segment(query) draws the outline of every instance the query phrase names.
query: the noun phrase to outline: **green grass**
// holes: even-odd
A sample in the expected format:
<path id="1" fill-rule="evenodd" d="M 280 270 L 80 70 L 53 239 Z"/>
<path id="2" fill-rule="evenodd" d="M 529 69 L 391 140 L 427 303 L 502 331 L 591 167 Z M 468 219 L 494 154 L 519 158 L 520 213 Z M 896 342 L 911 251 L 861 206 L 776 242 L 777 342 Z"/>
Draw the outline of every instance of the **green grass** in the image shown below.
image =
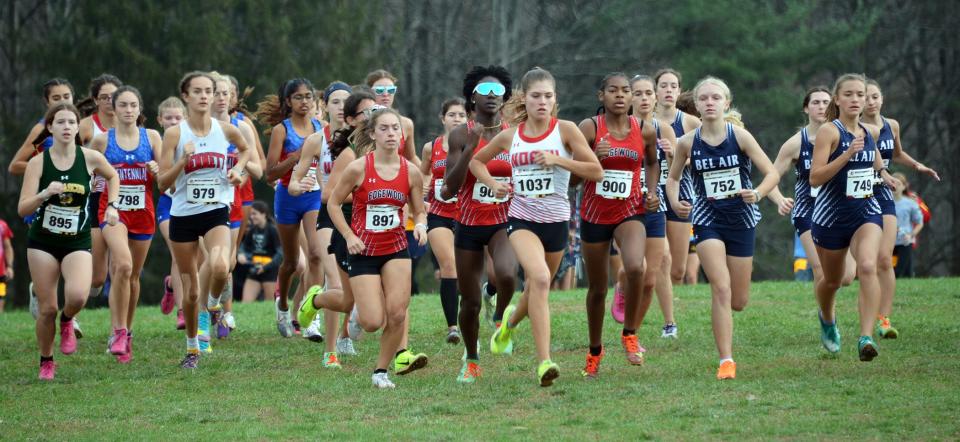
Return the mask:
<path id="1" fill-rule="evenodd" d="M 43 383 L 36 380 L 38 363 L 33 321 L 25 310 L 0 315 L 0 439 L 306 439 L 403 439 L 407 440 L 494 439 L 955 439 L 960 438 L 960 364 L 956 358 L 960 347 L 960 278 L 900 281 L 894 320 L 902 335 L 897 341 L 879 341 L 880 356 L 870 364 L 857 361 L 856 286 L 841 290 L 837 306 L 844 347 L 839 357 L 828 357 L 821 348 L 810 283 L 772 282 L 754 284 L 748 309 L 735 315 L 734 349 L 738 365 L 738 380 L 715 381 L 717 358 L 710 326 L 708 286 L 678 287 L 675 300 L 681 339 L 672 342 L 659 339 L 661 316 L 655 303 L 640 335 L 648 351 L 645 367 L 628 367 L 620 350 L 617 324 L 607 317 L 604 336 L 608 349 L 597 383 L 580 378 L 586 346 L 586 328 L 582 291 L 551 294 L 553 359 L 561 365 L 561 377 L 552 388 L 538 388 L 529 323 L 521 324 L 513 357 L 492 357 L 484 344 L 481 355 L 484 376 L 478 384 L 466 386 L 455 383 L 463 347 L 446 345 L 438 296 L 416 296 L 412 302 L 411 346 L 430 355 L 429 367 L 405 377 L 391 375 L 398 389 L 379 392 L 369 385 L 377 344 L 369 335 L 357 344 L 360 356 L 343 358 L 344 370 L 332 371 L 321 368 L 322 346 L 302 339 L 281 339 L 275 329 L 271 304 L 237 305 L 239 330 L 227 340 L 214 343 L 215 354 L 203 357 L 199 370 L 187 372 L 176 367 L 184 351 L 183 333 L 173 330 L 173 316 L 161 316 L 156 306 L 143 306 L 138 314 L 133 364 L 121 367 L 105 351 L 108 311 L 91 309 L 80 314 L 86 334 L 74 356 L 55 355 L 59 365 L 56 382 Z M 483 324 L 480 337 L 485 343 L 492 330 Z"/>

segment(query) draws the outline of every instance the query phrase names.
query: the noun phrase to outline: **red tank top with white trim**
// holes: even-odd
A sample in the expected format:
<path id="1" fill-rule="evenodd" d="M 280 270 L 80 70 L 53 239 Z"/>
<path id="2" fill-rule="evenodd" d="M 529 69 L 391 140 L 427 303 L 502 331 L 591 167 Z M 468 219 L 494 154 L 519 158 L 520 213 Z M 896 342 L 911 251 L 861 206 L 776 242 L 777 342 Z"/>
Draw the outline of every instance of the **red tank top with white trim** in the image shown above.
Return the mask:
<path id="1" fill-rule="evenodd" d="M 501 224 L 507 222 L 507 215 L 510 205 L 509 195 L 502 199 L 497 199 L 490 188 L 483 184 L 478 182 L 475 176 L 468 170 L 459 192 L 457 201 L 459 212 L 457 220 L 461 224 L 473 226 L 483 226 Z M 496 180 L 510 185 L 512 170 L 509 156 L 507 152 L 502 152 L 487 163 L 487 170 Z M 488 141 L 481 137 L 474 151 L 474 155 L 484 147 Z M 467 122 L 467 132 L 472 131 L 476 125 L 475 121 L 471 120 Z M 502 129 L 510 127 L 504 123 Z"/>
<path id="2" fill-rule="evenodd" d="M 433 143 L 431 155 L 431 180 L 427 200 L 429 204 L 429 213 L 447 218 L 455 218 L 457 215 L 457 198 L 454 197 L 448 200 L 444 200 L 441 195 L 447 163 L 448 152 L 443 147 L 443 142 L 444 138 L 441 136 L 436 138 Z"/>
<path id="3" fill-rule="evenodd" d="M 404 225 L 403 207 L 407 202 L 410 191 L 407 160 L 401 158 L 399 170 L 395 178 L 388 180 L 384 179 L 376 172 L 374 153 L 370 152 L 365 156 L 365 169 L 363 181 L 353 192 L 353 209 L 351 227 L 353 231 L 366 246 L 362 254 L 368 256 L 379 256 L 392 254 L 408 248 Z"/>
<path id="4" fill-rule="evenodd" d="M 625 139 L 617 139 L 609 132 L 604 115 L 598 115 L 595 120 L 596 124 L 596 136 L 592 147 L 595 152 L 601 139 L 605 137 L 610 146 L 607 156 L 600 160 L 604 175 L 602 180 L 597 182 L 589 181 L 585 183 L 583 200 L 581 206 L 581 216 L 584 221 L 596 224 L 616 224 L 629 217 L 644 213 L 642 189 L 640 184 L 644 154 L 644 143 L 642 135 L 642 125 L 633 117 L 629 117 L 630 131 Z"/>

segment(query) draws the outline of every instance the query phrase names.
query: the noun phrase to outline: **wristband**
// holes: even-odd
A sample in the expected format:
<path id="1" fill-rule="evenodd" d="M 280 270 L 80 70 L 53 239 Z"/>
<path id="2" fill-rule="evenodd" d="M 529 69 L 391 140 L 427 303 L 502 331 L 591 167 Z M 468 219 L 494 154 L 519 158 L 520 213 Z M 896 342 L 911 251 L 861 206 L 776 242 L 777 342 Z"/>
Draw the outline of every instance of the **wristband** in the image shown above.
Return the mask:
<path id="1" fill-rule="evenodd" d="M 116 201 L 112 201 L 108 203 L 108 207 L 111 207 L 119 211 L 119 209 L 118 205 Z"/>
<path id="2" fill-rule="evenodd" d="M 422 223 L 417 223 L 419 224 L 415 224 L 415 228 L 419 228 L 418 227 L 425 229 L 424 230 L 428 229 L 426 225 Z"/>
<path id="3" fill-rule="evenodd" d="M 755 196 L 757 202 L 759 202 L 762 198 L 762 197 L 759 191 L 755 189 L 753 189 L 753 192 Z"/>

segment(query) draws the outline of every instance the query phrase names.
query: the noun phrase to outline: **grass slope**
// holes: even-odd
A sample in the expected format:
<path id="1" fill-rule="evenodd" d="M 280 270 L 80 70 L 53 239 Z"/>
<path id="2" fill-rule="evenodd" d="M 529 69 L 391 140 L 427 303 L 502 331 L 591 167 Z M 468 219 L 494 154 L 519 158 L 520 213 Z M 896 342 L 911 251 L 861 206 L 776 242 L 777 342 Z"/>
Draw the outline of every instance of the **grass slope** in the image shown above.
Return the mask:
<path id="1" fill-rule="evenodd" d="M 412 300 L 411 346 L 430 355 L 429 367 L 404 377 L 390 375 L 399 387 L 393 391 L 377 391 L 369 385 L 377 343 L 369 335 L 357 344 L 360 356 L 343 358 L 342 372 L 321 368 L 322 345 L 278 337 L 270 304 L 237 305 L 239 330 L 227 340 L 215 342 L 213 355 L 203 357 L 200 369 L 189 373 L 176 367 L 184 351 L 183 334 L 174 330 L 172 316 L 162 316 L 154 305 L 142 307 L 137 319 L 133 363 L 121 367 L 105 352 L 108 310 L 89 310 L 80 314 L 86 334 L 74 356 L 55 355 L 59 366 L 55 383 L 41 383 L 36 379 L 38 363 L 33 322 L 27 312 L 0 314 L 0 429 L 3 439 L 222 439 L 376 439 L 439 440 L 462 439 L 591 439 L 614 440 L 661 439 L 960 439 L 960 367 L 956 356 L 960 347 L 960 279 L 901 280 L 893 318 L 903 337 L 895 341 L 880 341 L 880 356 L 869 364 L 856 360 L 856 286 L 841 290 L 837 304 L 844 349 L 837 358 L 827 357 L 821 346 L 810 284 L 787 282 L 756 283 L 746 311 L 735 315 L 735 350 L 739 379 L 720 383 L 714 378 L 717 360 L 710 324 L 708 286 L 680 287 L 675 291 L 680 340 L 660 340 L 661 316 L 655 302 L 640 334 L 648 353 L 645 367 L 627 367 L 619 342 L 619 328 L 608 316 L 605 326 L 606 355 L 598 382 L 587 382 L 579 376 L 586 350 L 586 327 L 582 291 L 552 293 L 553 359 L 561 365 L 561 377 L 552 388 L 538 388 L 529 323 L 521 324 L 514 356 L 494 358 L 486 349 L 491 327 L 481 326 L 483 379 L 477 385 L 465 386 L 455 383 L 463 347 L 443 344 L 444 330 L 438 296 L 419 296 Z"/>

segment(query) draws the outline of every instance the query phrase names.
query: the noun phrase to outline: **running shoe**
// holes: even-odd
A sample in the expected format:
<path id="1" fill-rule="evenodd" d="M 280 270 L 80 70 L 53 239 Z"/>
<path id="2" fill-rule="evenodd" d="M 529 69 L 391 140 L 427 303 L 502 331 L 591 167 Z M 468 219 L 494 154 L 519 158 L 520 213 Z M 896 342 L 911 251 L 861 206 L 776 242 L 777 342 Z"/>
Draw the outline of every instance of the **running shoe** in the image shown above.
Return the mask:
<path id="1" fill-rule="evenodd" d="M 622 324 L 624 322 L 625 314 L 625 297 L 623 292 L 620 287 L 620 284 L 616 284 L 614 288 L 614 299 L 611 305 L 611 315 L 615 321 Z"/>
<path id="2" fill-rule="evenodd" d="M 602 348 L 601 354 L 596 356 L 592 355 L 589 351 L 587 352 L 585 369 L 583 369 L 581 373 L 584 378 L 588 380 L 592 380 L 597 379 L 599 375 L 598 370 L 602 359 L 605 355 L 605 352 Z"/>
<path id="3" fill-rule="evenodd" d="M 424 353 L 415 354 L 409 350 L 404 350 L 403 352 L 396 356 L 394 363 L 394 371 L 399 375 L 404 375 L 416 370 L 423 368 L 428 364 L 428 358 Z"/>
<path id="4" fill-rule="evenodd" d="M 516 308 L 513 304 L 507 307 L 504 313 L 504 319 L 492 336 L 490 340 L 490 351 L 494 354 L 512 354 L 514 344 L 512 338 L 513 329 L 507 328 L 507 322 L 513 312 Z"/>
<path id="5" fill-rule="evenodd" d="M 75 316 L 72 320 L 73 326 L 73 330 L 74 334 L 77 339 L 83 338 L 83 333 L 78 320 Z"/>
<path id="6" fill-rule="evenodd" d="M 198 333 L 197 337 L 199 342 L 199 348 L 202 353 L 212 353 L 210 334 L 210 315 L 205 311 L 200 311 L 198 314 Z"/>
<path id="7" fill-rule="evenodd" d="M 184 369 L 195 369 L 198 367 L 198 363 L 200 358 L 200 353 L 188 352 L 185 357 L 180 363 L 180 367 Z"/>
<path id="8" fill-rule="evenodd" d="M 637 335 L 629 335 L 627 336 L 621 336 L 622 345 L 626 353 L 626 358 L 631 365 L 642 365 L 644 361 L 645 348 L 640 345 Z"/>
<path id="9" fill-rule="evenodd" d="M 678 338 L 678 329 L 676 323 L 671 323 L 663 326 L 662 331 L 661 338 L 671 338 L 675 339 Z"/>
<path id="10" fill-rule="evenodd" d="M 883 339 L 898 339 L 898 330 L 892 326 L 890 322 L 889 317 L 885 316 L 881 316 L 876 325 L 876 332 L 879 337 Z"/>
<path id="11" fill-rule="evenodd" d="M 66 322 L 60 322 L 60 336 L 61 340 L 60 345 L 61 352 L 65 355 L 73 354 L 77 348 L 77 342 L 75 333 L 73 328 L 74 326 L 74 321 L 70 321 Z"/>
<path id="12" fill-rule="evenodd" d="M 323 358 L 323 367 L 326 368 L 338 369 L 342 368 L 342 367 L 339 361 L 338 356 L 336 352 L 325 352 Z"/>
<path id="13" fill-rule="evenodd" d="M 821 328 L 821 341 L 824 348 L 831 353 L 839 353 L 841 348 L 841 341 L 839 329 L 836 324 L 836 318 L 832 324 L 827 323 L 822 319 L 822 314 L 818 313 L 818 317 Z"/>
<path id="14" fill-rule="evenodd" d="M 545 387 L 551 386 L 555 379 L 559 377 L 559 366 L 555 363 L 548 359 L 541 362 L 537 370 L 537 374 L 540 386 Z"/>
<path id="15" fill-rule="evenodd" d="M 219 323 L 223 313 L 221 304 L 217 303 L 216 305 L 212 306 L 208 306 L 207 311 L 209 312 L 210 318 L 209 317 L 210 323 L 209 321 L 210 327 Z"/>
<path id="16" fill-rule="evenodd" d="M 29 310 L 34 320 L 38 319 L 39 315 L 39 306 L 38 299 L 34 291 L 34 283 L 31 281 L 28 286 L 30 296 L 29 299 Z"/>
<path id="17" fill-rule="evenodd" d="M 172 312 L 172 311 L 175 306 L 175 302 L 174 293 L 172 288 L 170 284 L 171 282 L 171 275 L 166 275 L 163 280 L 164 294 L 161 300 L 160 307 L 162 314 L 166 315 Z"/>
<path id="18" fill-rule="evenodd" d="M 112 342 L 110 346 L 110 353 L 116 356 L 118 356 L 126 353 L 127 341 L 126 342 L 127 330 L 125 329 L 118 329 L 120 330 L 115 330 Z"/>
<path id="19" fill-rule="evenodd" d="M 353 344 L 353 340 L 348 337 L 341 337 L 337 339 L 336 345 L 337 353 L 350 356 L 358 355 L 356 351 Z"/>
<path id="20" fill-rule="evenodd" d="M 282 337 L 292 337 L 294 333 L 290 319 L 290 315 L 289 311 L 281 311 L 279 308 L 279 298 L 276 298 L 275 303 L 275 307 L 277 322 L 277 327 L 278 331 Z"/>
<path id="21" fill-rule="evenodd" d="M 395 384 L 388 378 L 388 373 L 384 372 L 380 372 L 372 374 L 372 381 L 373 385 L 377 388 L 384 389 L 391 389 L 395 388 Z"/>
<path id="22" fill-rule="evenodd" d="M 495 310 L 495 304 L 496 294 L 490 295 L 488 293 L 488 282 L 484 282 L 481 288 L 481 296 L 485 321 L 490 324 L 495 326 L 495 321 L 494 323 L 493 317 Z"/>
<path id="23" fill-rule="evenodd" d="M 53 380 L 55 376 L 56 368 L 56 364 L 53 360 L 41 362 L 40 367 L 39 376 L 38 376 L 40 380 Z"/>
<path id="24" fill-rule="evenodd" d="M 118 363 L 125 364 L 130 362 L 132 358 L 132 335 L 128 332 L 126 336 L 126 353 L 117 356 Z"/>
<path id="25" fill-rule="evenodd" d="M 862 361 L 871 361 L 878 356 L 877 345 L 874 341 L 871 336 L 860 336 L 858 343 L 859 359 Z"/>
<path id="26" fill-rule="evenodd" d="M 349 317 L 347 329 L 348 335 L 352 340 L 358 341 L 363 337 L 364 331 L 359 322 L 359 314 L 356 305 L 354 305 Z"/>
<path id="27" fill-rule="evenodd" d="M 314 300 L 316 297 L 322 293 L 322 287 L 318 285 L 314 285 L 308 289 L 298 309 L 297 316 L 299 323 L 304 324 L 310 324 L 312 325 L 314 318 L 318 316 L 319 309 L 315 307 Z"/>
<path id="28" fill-rule="evenodd" d="M 717 379 L 720 380 L 731 379 L 735 379 L 736 375 L 736 363 L 731 360 L 726 360 L 720 364 L 717 374 Z"/>
<path id="29" fill-rule="evenodd" d="M 457 383 L 468 384 L 476 383 L 477 378 L 481 377 L 481 371 L 477 361 L 472 360 L 465 361 L 457 379 Z"/>
<path id="30" fill-rule="evenodd" d="M 224 313 L 224 315 L 216 322 L 217 328 L 217 339 L 224 339 L 228 337 L 231 331 L 231 330 L 224 321 L 224 316 L 228 313 Z"/>
<path id="31" fill-rule="evenodd" d="M 230 331 L 236 330 L 236 322 L 235 317 L 232 312 L 225 312 L 223 316 L 222 322 L 228 327 Z"/>
<path id="32" fill-rule="evenodd" d="M 446 343 L 455 345 L 459 344 L 461 339 L 461 335 L 458 329 L 454 327 L 449 329 L 446 338 Z"/>
<path id="33" fill-rule="evenodd" d="M 321 322 L 320 315 L 315 315 L 309 326 L 303 331 L 303 337 L 313 342 L 321 343 L 325 340 L 321 332 L 323 326 Z"/>
<path id="34" fill-rule="evenodd" d="M 183 311 L 182 309 L 178 309 L 177 312 L 176 322 L 175 326 L 177 330 L 184 330 L 185 328 L 185 320 L 184 316 Z"/>

